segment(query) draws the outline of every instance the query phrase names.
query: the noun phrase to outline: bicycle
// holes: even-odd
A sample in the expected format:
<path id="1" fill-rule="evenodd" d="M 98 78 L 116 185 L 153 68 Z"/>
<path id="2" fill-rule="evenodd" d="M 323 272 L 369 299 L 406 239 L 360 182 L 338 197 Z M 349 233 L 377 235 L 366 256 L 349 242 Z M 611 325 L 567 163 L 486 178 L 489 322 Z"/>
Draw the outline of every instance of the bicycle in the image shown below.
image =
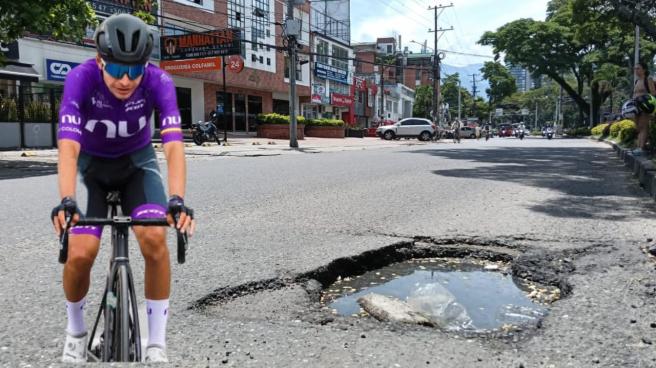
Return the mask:
<path id="1" fill-rule="evenodd" d="M 132 226 L 170 226 L 165 218 L 133 219 L 129 216 L 119 216 L 117 207 L 120 203 L 120 195 L 116 190 L 107 194 L 107 201 L 109 208 L 110 218 L 82 218 L 75 226 L 112 226 L 111 235 L 112 255 L 103 298 L 90 337 L 87 348 L 92 359 L 102 362 L 140 362 L 142 358 L 141 342 L 137 304 L 131 269 L 129 265 L 128 250 L 128 229 Z M 188 246 L 187 234 L 177 231 L 177 259 L 180 264 L 185 263 Z M 60 239 L 59 262 L 63 264 L 67 261 L 68 249 L 68 231 L 63 231 Z M 103 316 L 103 329 L 98 346 L 93 347 L 93 341 L 100 324 L 101 316 Z M 66 215 L 67 229 L 70 228 L 72 216 Z"/>

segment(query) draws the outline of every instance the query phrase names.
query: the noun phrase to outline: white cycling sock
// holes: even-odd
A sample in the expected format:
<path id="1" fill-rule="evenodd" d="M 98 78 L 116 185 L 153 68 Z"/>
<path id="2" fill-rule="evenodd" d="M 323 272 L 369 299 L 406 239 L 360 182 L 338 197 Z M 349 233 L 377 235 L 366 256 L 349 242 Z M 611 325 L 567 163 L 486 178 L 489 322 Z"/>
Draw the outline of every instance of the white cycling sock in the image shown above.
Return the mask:
<path id="1" fill-rule="evenodd" d="M 166 347 L 166 327 L 168 315 L 169 303 L 169 299 L 155 300 L 146 299 L 146 309 L 148 317 L 148 342 L 147 346 L 159 346 L 165 349 Z"/>
<path id="2" fill-rule="evenodd" d="M 67 317 L 67 326 L 66 330 L 68 334 L 72 336 L 77 337 L 81 336 L 87 333 L 87 329 L 84 320 L 84 306 L 86 302 L 86 297 L 83 297 L 80 301 L 74 302 L 66 301 Z"/>

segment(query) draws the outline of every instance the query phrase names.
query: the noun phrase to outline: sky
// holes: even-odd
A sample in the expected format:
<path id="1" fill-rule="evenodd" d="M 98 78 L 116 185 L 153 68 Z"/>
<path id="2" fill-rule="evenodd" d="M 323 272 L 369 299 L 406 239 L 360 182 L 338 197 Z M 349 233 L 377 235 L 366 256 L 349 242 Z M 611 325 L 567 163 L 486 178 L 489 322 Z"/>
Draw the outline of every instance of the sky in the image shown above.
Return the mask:
<path id="1" fill-rule="evenodd" d="M 496 30 L 508 22 L 521 18 L 545 19 L 548 0 L 377 0 L 351 0 L 351 34 L 352 42 L 374 42 L 377 37 L 402 36 L 402 46 L 414 52 L 420 52 L 421 46 L 410 41 L 416 41 L 422 43 L 427 39 L 430 53 L 434 44 L 434 34 L 427 31 L 434 28 L 434 10 L 428 10 L 429 6 L 453 4 L 453 7 L 444 9 L 438 19 L 438 28 L 448 29 L 453 26 L 454 30 L 443 32 L 438 42 L 438 49 L 466 53 L 485 55 L 490 57 L 465 56 L 446 52 L 445 64 L 459 66 L 482 63 L 493 59 L 492 47 L 481 46 L 476 43 L 484 32 Z"/>

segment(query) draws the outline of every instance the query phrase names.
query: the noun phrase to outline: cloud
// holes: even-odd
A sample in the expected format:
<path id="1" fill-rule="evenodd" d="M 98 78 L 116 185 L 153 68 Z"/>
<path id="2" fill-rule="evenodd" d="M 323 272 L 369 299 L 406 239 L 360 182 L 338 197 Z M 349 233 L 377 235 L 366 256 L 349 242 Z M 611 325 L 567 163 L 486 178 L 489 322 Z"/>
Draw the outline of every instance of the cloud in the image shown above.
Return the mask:
<path id="1" fill-rule="evenodd" d="M 438 48 L 464 53 L 479 54 L 492 56 L 492 48 L 478 45 L 477 42 L 485 31 L 494 31 L 504 24 L 519 18 L 531 18 L 544 20 L 548 0 L 506 0 L 502 1 L 484 0 L 453 0 L 454 7 L 445 9 L 439 17 L 438 28 L 454 27 L 453 31 L 444 32 L 439 41 Z M 379 37 L 402 36 L 403 45 L 415 52 L 419 52 L 420 46 L 409 41 L 414 40 L 421 43 L 428 39 L 428 45 L 432 50 L 434 34 L 428 32 L 428 28 L 434 28 L 433 12 L 428 10 L 428 6 L 419 5 L 420 1 L 386 0 L 375 2 L 376 6 L 372 7 L 373 2 L 364 0 L 352 0 L 351 7 L 352 41 L 357 42 L 373 42 Z M 446 63 L 453 65 L 465 65 L 484 62 L 491 59 L 447 53 Z"/>

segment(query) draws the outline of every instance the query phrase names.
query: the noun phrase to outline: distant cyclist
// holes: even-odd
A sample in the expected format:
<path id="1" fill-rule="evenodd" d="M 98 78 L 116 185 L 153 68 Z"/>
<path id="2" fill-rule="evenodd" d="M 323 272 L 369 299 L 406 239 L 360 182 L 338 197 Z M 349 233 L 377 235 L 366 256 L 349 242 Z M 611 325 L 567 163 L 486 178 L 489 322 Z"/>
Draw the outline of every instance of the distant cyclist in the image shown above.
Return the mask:
<path id="1" fill-rule="evenodd" d="M 95 59 L 91 59 L 71 70 L 66 79 L 59 115 L 58 145 L 59 149 L 58 178 L 61 204 L 53 209 L 53 221 L 57 234 L 66 231 L 65 211 L 78 213 L 75 197 L 77 172 L 79 172 L 88 192 L 86 217 L 107 217 L 106 195 L 108 191 L 120 190 L 123 214 L 137 218 L 168 217 L 169 224 L 174 225 L 173 216 L 179 216 L 177 227 L 191 236 L 195 225 L 184 202 L 186 179 L 186 167 L 180 115 L 177 106 L 175 88 L 171 78 L 161 70 L 148 62 L 154 40 L 148 26 L 138 18 L 127 14 L 109 16 L 97 29 L 94 38 L 98 52 Z M 90 282 L 90 271 L 99 249 L 102 227 L 87 226 L 70 228 L 68 258 L 62 274 L 68 320 L 62 361 L 67 362 L 86 362 L 88 334 L 84 319 L 84 307 Z M 146 361 L 167 362 L 165 335 L 169 306 L 170 284 L 170 263 L 166 240 L 166 229 L 159 227 L 133 227 L 145 260 L 145 292 L 148 321 L 148 341 L 145 357 Z M 167 161 L 169 198 L 168 202 L 151 139 L 152 133 L 149 122 L 154 109 L 159 110 L 162 143 Z M 77 213 L 72 224 L 80 218 Z"/>
<path id="2" fill-rule="evenodd" d="M 460 141 L 460 121 L 458 120 L 454 120 L 454 121 L 452 124 L 451 128 L 453 132 L 453 139 L 454 143 L 459 143 Z"/>

